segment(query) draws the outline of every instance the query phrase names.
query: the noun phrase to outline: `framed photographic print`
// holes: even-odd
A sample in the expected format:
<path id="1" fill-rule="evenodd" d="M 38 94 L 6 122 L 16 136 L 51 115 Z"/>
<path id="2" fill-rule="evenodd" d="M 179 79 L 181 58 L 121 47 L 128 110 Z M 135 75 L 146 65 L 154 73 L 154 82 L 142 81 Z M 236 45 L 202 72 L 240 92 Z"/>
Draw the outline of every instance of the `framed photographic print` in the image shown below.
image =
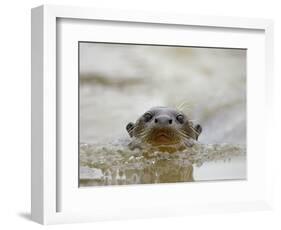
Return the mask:
<path id="1" fill-rule="evenodd" d="M 158 216 L 182 215 L 196 213 L 255 210 L 271 208 L 272 183 L 270 162 L 272 158 L 270 148 L 272 97 L 270 89 L 272 85 L 272 55 L 273 49 L 272 34 L 273 26 L 271 20 L 218 17 L 204 17 L 140 12 L 116 11 L 57 6 L 42 6 L 32 9 L 32 219 L 44 224 Z"/>
<path id="2" fill-rule="evenodd" d="M 106 185 L 141 184 L 196 181 L 237 180 L 246 180 L 246 49 L 175 46 L 89 42 L 78 42 L 79 56 L 79 163 L 79 187 Z"/>

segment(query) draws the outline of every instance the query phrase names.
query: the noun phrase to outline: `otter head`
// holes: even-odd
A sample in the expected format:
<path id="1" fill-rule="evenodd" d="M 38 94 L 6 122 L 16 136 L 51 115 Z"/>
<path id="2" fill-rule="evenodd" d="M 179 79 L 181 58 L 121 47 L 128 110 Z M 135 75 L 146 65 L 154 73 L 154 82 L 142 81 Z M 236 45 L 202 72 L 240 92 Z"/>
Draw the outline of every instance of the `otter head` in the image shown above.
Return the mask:
<path id="1" fill-rule="evenodd" d="M 127 124 L 126 128 L 130 136 L 135 138 L 144 143 L 152 144 L 150 145 L 155 146 L 170 146 L 179 144 L 183 144 L 187 146 L 192 146 L 192 140 L 197 140 L 199 136 L 202 131 L 202 127 L 198 124 L 194 126 L 192 122 L 188 118 L 185 114 L 175 109 L 167 107 L 153 107 L 142 115 L 135 123 L 131 122 Z"/>

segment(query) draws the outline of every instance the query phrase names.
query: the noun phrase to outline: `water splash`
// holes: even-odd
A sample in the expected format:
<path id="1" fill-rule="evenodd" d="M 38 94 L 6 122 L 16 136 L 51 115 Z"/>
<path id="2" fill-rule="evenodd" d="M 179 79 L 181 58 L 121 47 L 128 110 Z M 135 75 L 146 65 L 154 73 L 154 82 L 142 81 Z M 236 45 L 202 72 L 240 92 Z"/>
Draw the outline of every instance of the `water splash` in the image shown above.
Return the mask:
<path id="1" fill-rule="evenodd" d="M 193 166 L 200 167 L 206 162 L 222 161 L 231 161 L 231 159 L 241 156 L 246 157 L 246 149 L 244 145 L 222 144 L 203 144 L 197 143 L 187 150 L 173 153 L 160 152 L 158 151 L 148 152 L 138 149 L 130 150 L 127 142 L 123 140 L 114 142 L 109 144 L 80 144 L 80 186 L 105 185 L 139 184 L 156 183 L 181 182 L 193 181 Z"/>

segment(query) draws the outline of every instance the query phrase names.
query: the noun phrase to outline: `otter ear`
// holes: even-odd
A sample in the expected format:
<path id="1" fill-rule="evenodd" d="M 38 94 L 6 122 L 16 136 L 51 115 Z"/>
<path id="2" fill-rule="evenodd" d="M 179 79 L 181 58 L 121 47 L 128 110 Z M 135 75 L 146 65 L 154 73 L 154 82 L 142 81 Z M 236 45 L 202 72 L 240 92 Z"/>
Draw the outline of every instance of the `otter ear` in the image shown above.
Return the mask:
<path id="1" fill-rule="evenodd" d="M 135 124 L 131 122 L 126 125 L 126 129 L 130 136 L 131 138 L 133 135 L 132 131 L 133 131 L 135 125 L 133 125 Z"/>
<path id="2" fill-rule="evenodd" d="M 196 140 L 198 140 L 198 138 L 202 131 L 202 128 L 200 124 L 196 124 L 198 125 L 195 125 L 194 129 L 195 129 L 197 133 L 197 137 Z"/>

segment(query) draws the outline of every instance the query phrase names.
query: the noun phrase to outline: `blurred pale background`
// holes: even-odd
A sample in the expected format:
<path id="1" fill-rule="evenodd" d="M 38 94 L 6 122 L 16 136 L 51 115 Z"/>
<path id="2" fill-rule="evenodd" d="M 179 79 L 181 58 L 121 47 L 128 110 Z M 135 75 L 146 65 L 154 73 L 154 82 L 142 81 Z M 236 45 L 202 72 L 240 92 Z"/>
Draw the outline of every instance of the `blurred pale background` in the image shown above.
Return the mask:
<path id="1" fill-rule="evenodd" d="M 157 46 L 131 45 L 92 43 L 80 43 L 80 142 L 91 143 L 127 137 L 125 127 L 128 122 L 134 121 L 142 114 L 152 106 L 171 106 L 175 107 L 184 104 L 185 110 L 191 119 L 201 124 L 203 128 L 203 132 L 199 139 L 200 143 L 221 143 L 246 144 L 246 50 L 238 49 L 225 49 Z"/>

